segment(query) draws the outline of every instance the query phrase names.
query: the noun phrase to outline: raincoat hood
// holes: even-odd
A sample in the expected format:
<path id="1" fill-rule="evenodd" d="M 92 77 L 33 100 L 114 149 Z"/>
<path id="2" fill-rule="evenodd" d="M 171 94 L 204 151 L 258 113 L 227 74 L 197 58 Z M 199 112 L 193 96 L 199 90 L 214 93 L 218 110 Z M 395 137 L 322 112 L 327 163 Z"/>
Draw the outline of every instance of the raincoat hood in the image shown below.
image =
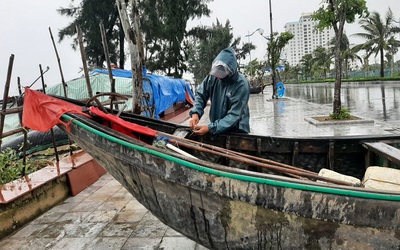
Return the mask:
<path id="1" fill-rule="evenodd" d="M 233 49 L 229 47 L 229 48 L 224 49 L 219 53 L 215 59 L 214 59 L 212 64 L 214 65 L 214 63 L 219 61 L 224 63 L 225 64 L 229 67 L 229 71 L 233 73 L 227 77 L 228 79 L 231 78 L 236 79 L 238 76 L 238 69 L 237 71 L 238 66 L 237 59 L 235 53 Z"/>

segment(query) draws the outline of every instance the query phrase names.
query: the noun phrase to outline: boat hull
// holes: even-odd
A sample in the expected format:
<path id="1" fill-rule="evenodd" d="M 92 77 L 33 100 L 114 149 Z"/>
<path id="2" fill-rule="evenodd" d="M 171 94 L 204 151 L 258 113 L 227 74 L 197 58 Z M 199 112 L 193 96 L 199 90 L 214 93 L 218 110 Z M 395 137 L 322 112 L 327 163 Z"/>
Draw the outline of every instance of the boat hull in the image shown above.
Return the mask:
<path id="1" fill-rule="evenodd" d="M 141 143 L 131 141 L 108 129 L 97 127 L 88 120 L 86 124 L 96 132 L 85 129 L 74 121 L 70 125 L 69 136 L 95 159 L 141 203 L 158 218 L 167 225 L 193 240 L 211 249 L 392 249 L 400 246 L 400 201 L 395 201 L 368 197 L 368 192 L 356 189 L 334 188 L 330 186 L 265 174 L 250 175 L 249 171 L 224 167 L 216 164 L 187 159 Z M 353 196 L 344 194 L 357 193 Z"/>

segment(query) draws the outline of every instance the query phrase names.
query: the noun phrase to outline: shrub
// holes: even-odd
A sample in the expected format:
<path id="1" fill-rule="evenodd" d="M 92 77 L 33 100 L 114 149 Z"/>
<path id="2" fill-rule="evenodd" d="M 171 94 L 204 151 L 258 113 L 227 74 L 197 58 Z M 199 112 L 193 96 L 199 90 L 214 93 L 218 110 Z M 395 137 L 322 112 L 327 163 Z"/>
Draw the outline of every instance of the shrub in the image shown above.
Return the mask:
<path id="1" fill-rule="evenodd" d="M 23 163 L 23 159 L 19 158 L 15 150 L 11 149 L 12 148 L 8 148 L 1 152 L 0 153 L 0 185 L 7 183 L 20 178 L 25 175 L 27 175 L 47 165 L 48 162 L 44 160 L 30 160 L 27 158 L 25 166 Z"/>
<path id="2" fill-rule="evenodd" d="M 332 119 L 338 120 L 349 119 L 351 116 L 349 110 L 345 108 L 341 108 L 340 112 L 338 113 L 331 114 L 328 116 Z"/>

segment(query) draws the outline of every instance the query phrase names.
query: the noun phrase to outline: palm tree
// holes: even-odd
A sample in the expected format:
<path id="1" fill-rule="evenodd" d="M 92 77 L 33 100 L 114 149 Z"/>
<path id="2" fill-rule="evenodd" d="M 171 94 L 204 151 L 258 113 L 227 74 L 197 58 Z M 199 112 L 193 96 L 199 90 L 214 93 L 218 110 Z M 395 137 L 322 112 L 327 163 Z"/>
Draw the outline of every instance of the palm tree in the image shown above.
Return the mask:
<path id="1" fill-rule="evenodd" d="M 312 62 L 312 58 L 313 58 L 311 54 L 305 54 L 300 61 L 300 64 L 304 74 L 305 79 L 307 80 L 307 76 L 311 76 L 312 66 L 313 66 Z"/>
<path id="2" fill-rule="evenodd" d="M 349 62 L 357 59 L 361 60 L 361 58 L 357 55 L 358 51 L 362 48 L 354 46 L 352 47 L 351 48 L 350 43 L 347 34 L 343 34 L 340 44 L 341 57 L 343 60 L 343 67 L 345 70 L 345 78 L 348 78 Z M 336 38 L 333 38 L 330 42 L 331 47 L 332 45 L 332 54 L 334 54 L 334 47 L 336 40 Z"/>
<path id="3" fill-rule="evenodd" d="M 332 54 L 325 48 L 321 46 L 319 46 L 314 50 L 313 55 L 312 63 L 315 68 L 322 70 L 325 80 L 327 77 L 327 73 L 330 69 L 332 62 Z"/>
<path id="4" fill-rule="evenodd" d="M 367 77 L 368 77 L 369 71 L 369 57 L 372 55 L 373 51 L 371 46 L 373 45 L 369 44 L 366 44 L 368 45 L 363 44 L 359 44 L 355 46 L 351 49 L 353 50 L 357 53 L 362 50 L 366 51 L 365 52 L 365 54 L 363 56 L 359 57 L 358 58 L 361 63 L 364 70 L 364 76 Z"/>
<path id="5" fill-rule="evenodd" d="M 392 36 L 388 41 L 388 43 L 389 47 L 387 52 L 386 57 L 387 58 L 389 63 L 390 63 L 391 71 L 391 76 L 393 76 L 394 66 L 394 56 L 398 51 L 399 50 L 398 48 L 400 47 L 397 40 Z"/>
<path id="6" fill-rule="evenodd" d="M 389 8 L 384 19 L 383 20 L 378 12 L 372 12 L 371 15 L 366 18 L 359 21 L 359 23 L 366 33 L 357 33 L 353 35 L 367 39 L 367 41 L 362 45 L 365 47 L 370 47 L 376 57 L 379 53 L 380 59 L 380 76 L 384 78 L 384 58 L 385 54 L 384 52 L 389 50 L 390 46 L 400 47 L 400 41 L 396 40 L 394 37 L 395 34 L 400 33 L 400 29 L 395 23 L 393 13 L 391 9 Z M 390 39 L 392 44 L 392 45 L 389 44 Z"/>

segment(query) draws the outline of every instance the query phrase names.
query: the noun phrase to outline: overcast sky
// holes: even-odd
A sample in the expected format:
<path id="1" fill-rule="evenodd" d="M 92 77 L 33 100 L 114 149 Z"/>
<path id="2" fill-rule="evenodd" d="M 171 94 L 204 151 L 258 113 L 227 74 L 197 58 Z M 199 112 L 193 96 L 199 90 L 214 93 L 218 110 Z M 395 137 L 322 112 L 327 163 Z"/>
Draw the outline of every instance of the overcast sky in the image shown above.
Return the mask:
<path id="1" fill-rule="evenodd" d="M 12 74 L 10 94 L 14 96 L 17 92 L 17 77 L 21 78 L 22 86 L 28 86 L 40 75 L 39 63 L 45 71 L 48 65 L 50 69 L 45 75 L 45 84 L 52 85 L 61 82 L 60 74 L 54 50 L 48 29 L 51 28 L 54 37 L 58 42 L 58 31 L 72 21 L 66 17 L 58 14 L 56 10 L 60 7 L 67 7 L 72 0 L 43 0 L 39 1 L 15 0 L 13 1 L 3 1 L 0 11 L 0 99 L 3 99 L 3 93 L 6 80 L 9 61 L 11 54 L 15 55 Z M 251 53 L 252 58 L 264 59 L 267 40 L 257 33 L 248 38 L 244 37 L 261 27 L 264 31 L 264 35 L 268 36 L 270 29 L 268 0 L 235 1 L 227 0 L 215 0 L 208 5 L 212 12 L 211 17 L 190 21 L 190 27 L 200 24 L 210 26 L 218 18 L 223 24 L 229 18 L 235 37 L 241 36 L 243 42 L 249 41 L 256 45 L 257 49 Z M 299 20 L 301 14 L 315 11 L 319 6 L 321 0 L 288 0 L 282 1 L 272 0 L 273 26 L 274 31 L 283 32 L 285 23 Z M 61 43 L 56 43 L 62 66 L 64 77 L 66 81 L 79 77 L 82 73 L 78 71 L 83 67 L 79 51 L 73 51 L 71 47 L 71 40 L 65 40 Z M 367 0 L 368 11 L 377 11 L 384 16 L 390 6 L 396 18 L 400 19 L 400 0 Z M 347 35 L 357 32 L 357 25 L 346 25 Z M 42 82 L 38 81 L 33 88 L 40 88 Z M 75 5 L 81 1 L 74 0 Z"/>

